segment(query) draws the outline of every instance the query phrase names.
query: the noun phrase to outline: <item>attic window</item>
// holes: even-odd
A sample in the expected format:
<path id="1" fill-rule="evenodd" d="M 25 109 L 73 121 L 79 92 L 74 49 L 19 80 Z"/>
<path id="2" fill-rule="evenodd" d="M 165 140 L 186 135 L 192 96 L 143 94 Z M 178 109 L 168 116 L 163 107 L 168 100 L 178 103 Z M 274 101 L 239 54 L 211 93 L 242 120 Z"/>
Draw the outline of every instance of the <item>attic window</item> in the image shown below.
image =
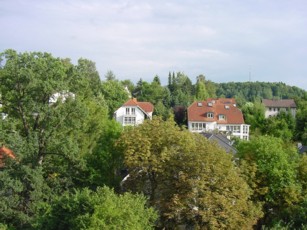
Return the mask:
<path id="1" fill-rule="evenodd" d="M 213 103 L 212 102 L 208 102 L 208 106 L 211 107 L 213 106 Z"/>
<path id="2" fill-rule="evenodd" d="M 197 105 L 198 107 L 202 107 L 202 102 L 198 102 Z"/>
<path id="3" fill-rule="evenodd" d="M 213 113 L 212 112 L 208 112 L 207 115 L 208 118 L 213 118 Z"/>
<path id="4" fill-rule="evenodd" d="M 226 118 L 227 117 L 223 114 L 220 114 L 219 116 L 219 120 L 225 120 Z"/>
<path id="5" fill-rule="evenodd" d="M 225 109 L 229 110 L 228 109 L 230 108 L 229 105 L 225 105 Z"/>

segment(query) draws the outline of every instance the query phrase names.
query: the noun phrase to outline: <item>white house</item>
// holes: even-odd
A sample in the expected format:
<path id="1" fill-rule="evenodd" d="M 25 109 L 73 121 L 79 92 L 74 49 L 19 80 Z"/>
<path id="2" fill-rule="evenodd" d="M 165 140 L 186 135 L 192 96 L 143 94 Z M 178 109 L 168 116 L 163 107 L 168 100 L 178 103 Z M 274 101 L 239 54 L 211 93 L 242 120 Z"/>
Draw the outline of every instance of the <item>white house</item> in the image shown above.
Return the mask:
<path id="1" fill-rule="evenodd" d="M 218 99 L 208 99 L 205 101 L 197 101 L 193 103 L 189 106 L 187 110 L 188 116 L 188 127 L 189 131 L 194 132 L 209 132 L 216 131 L 224 133 L 247 140 L 249 139 L 249 129 L 250 125 L 245 124 L 242 112 L 239 108 L 237 108 L 235 99 L 231 98 L 222 98 Z"/>
<path id="2" fill-rule="evenodd" d="M 280 111 L 290 112 L 293 117 L 297 116 L 296 115 L 296 104 L 294 100 L 292 99 L 270 100 L 272 99 L 262 99 L 262 102 L 265 107 L 265 117 L 267 118 L 272 116 L 276 116 Z"/>
<path id="3" fill-rule="evenodd" d="M 75 99 L 75 94 L 66 90 L 59 92 L 53 94 L 49 99 L 49 104 L 53 104 L 57 102 L 59 99 L 63 103 L 69 98 Z"/>
<path id="4" fill-rule="evenodd" d="M 114 112 L 114 118 L 120 123 L 124 126 L 130 125 L 136 125 L 141 124 L 143 123 L 145 119 L 152 119 L 152 115 L 154 108 L 154 106 L 149 102 L 138 102 L 136 98 L 131 98 L 133 99 L 130 99 Z"/>

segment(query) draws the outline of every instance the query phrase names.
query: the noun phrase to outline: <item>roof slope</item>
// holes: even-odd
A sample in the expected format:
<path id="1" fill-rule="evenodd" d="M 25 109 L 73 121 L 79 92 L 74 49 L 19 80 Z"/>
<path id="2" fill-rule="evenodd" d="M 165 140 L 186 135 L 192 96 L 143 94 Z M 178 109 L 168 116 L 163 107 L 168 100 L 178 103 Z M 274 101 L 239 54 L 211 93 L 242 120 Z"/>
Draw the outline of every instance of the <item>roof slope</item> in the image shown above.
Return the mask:
<path id="1" fill-rule="evenodd" d="M 267 107 L 279 107 L 286 108 L 284 107 L 289 108 L 296 108 L 296 104 L 294 100 L 292 99 L 284 99 L 278 100 L 272 99 L 274 100 L 270 99 L 262 99 L 262 103 Z"/>
<path id="2" fill-rule="evenodd" d="M 236 107 L 236 102 L 234 98 L 221 98 L 219 99 L 208 99 L 205 101 L 196 101 L 188 107 L 188 121 L 211 122 L 216 122 L 219 124 L 244 124 L 244 120 L 242 111 Z M 225 120 L 220 120 L 218 115 L 225 115 Z M 208 117 L 208 113 L 213 113 L 213 118 Z"/>
<path id="3" fill-rule="evenodd" d="M 8 158 L 15 159 L 16 157 L 12 150 L 4 146 L 0 147 L 0 167 L 3 167 L 4 166 L 4 162 L 5 158 Z"/>
<path id="4" fill-rule="evenodd" d="M 126 102 L 125 102 L 123 106 L 138 106 L 143 110 L 148 113 L 153 112 L 154 108 L 153 104 L 149 102 L 138 102 L 136 98 L 131 98 L 133 99 L 130 99 Z"/>
<path id="5" fill-rule="evenodd" d="M 228 153 L 231 153 L 236 154 L 237 152 L 237 151 L 232 145 L 232 141 L 230 140 L 225 136 L 221 134 L 216 133 L 200 133 L 204 136 L 210 141 L 217 142 L 217 143 L 221 148 L 226 149 L 224 150 Z"/>

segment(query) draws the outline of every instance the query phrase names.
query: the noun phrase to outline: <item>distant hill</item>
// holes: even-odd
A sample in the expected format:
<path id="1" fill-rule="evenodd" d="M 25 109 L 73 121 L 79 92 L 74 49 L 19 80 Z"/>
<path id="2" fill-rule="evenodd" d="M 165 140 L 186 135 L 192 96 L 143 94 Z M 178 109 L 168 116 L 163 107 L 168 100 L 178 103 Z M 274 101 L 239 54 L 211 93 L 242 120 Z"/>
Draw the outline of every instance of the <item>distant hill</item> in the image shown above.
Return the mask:
<path id="1" fill-rule="evenodd" d="M 231 98 L 233 97 L 237 99 L 237 102 L 241 104 L 247 101 L 254 101 L 259 100 L 263 98 L 268 99 L 285 99 L 292 98 L 294 99 L 304 97 L 302 96 L 307 92 L 299 87 L 286 85 L 285 83 L 280 82 L 276 83 L 264 82 L 229 82 L 227 83 L 215 83 L 216 91 L 216 97 L 222 97 Z"/>

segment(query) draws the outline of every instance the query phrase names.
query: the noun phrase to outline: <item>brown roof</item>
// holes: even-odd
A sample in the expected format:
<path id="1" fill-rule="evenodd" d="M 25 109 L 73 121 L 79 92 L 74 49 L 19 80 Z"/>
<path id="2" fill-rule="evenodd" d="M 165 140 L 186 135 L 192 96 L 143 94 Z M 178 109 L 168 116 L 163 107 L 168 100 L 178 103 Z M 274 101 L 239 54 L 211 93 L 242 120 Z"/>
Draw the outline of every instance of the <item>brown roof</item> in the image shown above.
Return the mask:
<path id="1" fill-rule="evenodd" d="M 138 102 L 136 98 L 133 98 L 129 100 L 122 106 L 138 106 L 143 110 L 148 113 L 153 112 L 154 108 L 153 104 L 149 102 Z"/>
<path id="2" fill-rule="evenodd" d="M 296 104 L 294 100 L 292 99 L 284 99 L 278 100 L 272 99 L 274 100 L 268 99 L 262 99 L 262 103 L 267 107 L 275 107 L 292 108 L 296 108 Z"/>
<path id="3" fill-rule="evenodd" d="M 188 107 L 188 121 L 212 122 L 216 122 L 219 124 L 244 124 L 244 119 L 241 110 L 236 107 L 236 102 L 234 98 L 229 98 L 211 99 L 211 98 L 204 101 L 196 101 Z M 225 120 L 219 120 L 219 115 L 225 115 Z M 213 114 L 213 118 L 208 117 L 207 114 L 211 112 Z"/>
<path id="4" fill-rule="evenodd" d="M 4 146 L 3 146 L 1 147 L 0 148 L 0 168 L 4 166 L 4 162 L 5 158 L 9 157 L 9 158 L 13 159 L 17 158 L 16 157 L 12 150 Z"/>

